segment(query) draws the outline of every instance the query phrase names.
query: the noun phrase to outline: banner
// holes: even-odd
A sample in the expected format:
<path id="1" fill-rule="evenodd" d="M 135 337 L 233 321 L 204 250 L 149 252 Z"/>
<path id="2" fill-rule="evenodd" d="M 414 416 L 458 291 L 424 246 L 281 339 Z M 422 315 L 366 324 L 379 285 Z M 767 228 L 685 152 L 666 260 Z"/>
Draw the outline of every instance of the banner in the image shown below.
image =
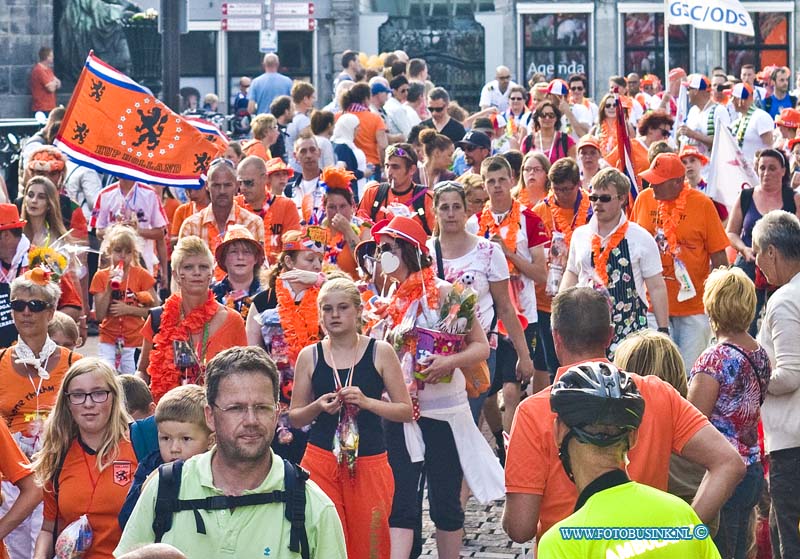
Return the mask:
<path id="1" fill-rule="evenodd" d="M 207 169 L 211 161 L 224 151 L 227 141 L 213 125 L 189 121 L 171 110 L 143 87 L 90 53 L 74 91 L 55 144 L 76 163 L 93 168 L 99 172 L 143 182 L 175 187 L 198 188 L 205 182 Z"/>
<path id="2" fill-rule="evenodd" d="M 711 158 L 708 169 L 708 187 L 706 193 L 714 200 L 725 205 L 731 211 L 743 188 L 753 188 L 758 184 L 759 180 L 751 162 L 746 160 L 730 130 L 724 126 L 716 127 L 711 154 Z"/>
<path id="3" fill-rule="evenodd" d="M 627 176 L 631 184 L 631 200 L 635 200 L 638 195 L 637 179 L 632 160 L 632 149 L 626 119 L 626 114 L 623 107 L 620 95 L 616 95 L 616 118 L 617 140 L 619 160 L 618 166 L 620 171 Z M 636 101 L 631 99 L 632 103 Z"/>
<path id="4" fill-rule="evenodd" d="M 691 25 L 697 28 L 715 30 L 745 35 L 754 36 L 754 28 L 750 15 L 738 0 L 666 0 L 666 10 L 665 17 L 669 25 Z"/>

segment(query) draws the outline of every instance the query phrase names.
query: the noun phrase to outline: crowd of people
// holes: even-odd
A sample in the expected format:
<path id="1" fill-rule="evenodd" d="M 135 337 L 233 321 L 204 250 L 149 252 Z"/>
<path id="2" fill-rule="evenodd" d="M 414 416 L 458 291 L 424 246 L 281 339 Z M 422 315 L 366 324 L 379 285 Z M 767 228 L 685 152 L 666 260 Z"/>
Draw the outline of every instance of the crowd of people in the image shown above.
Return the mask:
<path id="1" fill-rule="evenodd" d="M 96 171 L 73 165 L 53 143 L 65 111 L 57 107 L 23 153 L 23 188 L 16 203 L 0 204 L 0 445 L 3 558 L 251 556 L 406 559 L 419 556 L 424 537 L 433 536 L 441 559 L 461 556 L 467 499 L 488 503 L 505 498 L 502 527 L 512 542 L 538 542 L 538 558 L 614 556 L 751 558 L 800 556 L 800 407 L 800 372 L 794 340 L 800 331 L 800 203 L 794 190 L 800 123 L 786 68 L 742 68 L 739 80 L 717 67 L 709 77 L 673 68 L 663 84 L 655 75 L 613 76 L 594 103 L 584 74 L 517 85 L 504 65 L 483 90 L 472 115 L 432 82 L 424 62 L 399 51 L 383 56 L 384 70 L 363 70 L 356 52 L 346 51 L 331 104 L 318 110 L 315 86 L 280 75 L 278 56 L 267 54 L 262 76 L 243 80 L 236 107 L 251 112 L 251 139 L 231 143 L 209 166 L 204 187 L 186 191 L 121 178 L 104 189 Z M 715 133 L 727 126 L 760 179 L 730 206 L 709 197 L 706 182 Z M 694 537 L 677 539 L 638 532 L 601 538 L 573 537 L 572 528 L 687 528 Z M 96 356 L 79 354 L 94 324 L 99 334 Z M 423 534 L 423 501 L 427 498 L 435 534 Z M 629 154 L 634 181 L 623 171 Z"/>

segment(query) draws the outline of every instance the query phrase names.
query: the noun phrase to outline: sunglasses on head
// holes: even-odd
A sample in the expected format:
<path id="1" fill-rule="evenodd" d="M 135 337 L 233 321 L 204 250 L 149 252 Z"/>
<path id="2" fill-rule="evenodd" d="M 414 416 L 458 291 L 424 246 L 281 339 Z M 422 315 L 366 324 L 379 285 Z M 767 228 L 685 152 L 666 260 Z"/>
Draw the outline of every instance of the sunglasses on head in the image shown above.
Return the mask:
<path id="1" fill-rule="evenodd" d="M 51 307 L 51 304 L 41 300 L 32 300 L 28 301 L 16 299 L 11 301 L 10 305 L 12 309 L 17 312 L 23 312 L 27 308 L 34 313 L 39 313 Z"/>
<path id="2" fill-rule="evenodd" d="M 594 203 L 598 202 L 607 203 L 613 200 L 616 197 L 608 194 L 604 194 L 600 195 L 590 194 L 588 197 L 590 201 Z"/>
<path id="3" fill-rule="evenodd" d="M 236 168 L 235 163 L 229 159 L 223 157 L 219 157 L 212 160 L 209 165 L 209 168 L 215 166 L 219 164 L 224 164 L 234 169 Z"/>
<path id="4" fill-rule="evenodd" d="M 429 110 L 436 113 L 441 112 L 445 110 L 445 107 L 429 107 Z"/>

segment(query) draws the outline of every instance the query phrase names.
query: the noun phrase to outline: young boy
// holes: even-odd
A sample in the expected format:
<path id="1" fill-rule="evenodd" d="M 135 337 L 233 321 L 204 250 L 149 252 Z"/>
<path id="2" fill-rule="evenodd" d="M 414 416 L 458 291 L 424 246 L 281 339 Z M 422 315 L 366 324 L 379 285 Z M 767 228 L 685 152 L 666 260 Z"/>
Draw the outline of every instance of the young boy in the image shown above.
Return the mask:
<path id="1" fill-rule="evenodd" d="M 133 419 L 137 421 L 146 419 L 154 414 L 156 407 L 149 389 L 147 385 L 141 378 L 131 375 L 120 375 L 118 379 L 123 388 L 125 400 L 125 406 L 128 413 Z"/>
<path id="2" fill-rule="evenodd" d="M 74 350 L 83 343 L 79 333 L 78 326 L 72 317 L 60 311 L 56 311 L 48 326 L 48 335 L 56 344 L 69 350 Z"/>
<path id="3" fill-rule="evenodd" d="M 158 449 L 139 461 L 133 483 L 119 515 L 119 523 L 123 529 L 139 497 L 142 486 L 148 476 L 162 464 L 180 459 L 186 460 L 192 456 L 208 451 L 212 443 L 212 433 L 206 424 L 204 412 L 206 401 L 204 389 L 199 386 L 190 384 L 174 388 L 162 397 L 155 409 L 155 421 L 158 433 Z"/>

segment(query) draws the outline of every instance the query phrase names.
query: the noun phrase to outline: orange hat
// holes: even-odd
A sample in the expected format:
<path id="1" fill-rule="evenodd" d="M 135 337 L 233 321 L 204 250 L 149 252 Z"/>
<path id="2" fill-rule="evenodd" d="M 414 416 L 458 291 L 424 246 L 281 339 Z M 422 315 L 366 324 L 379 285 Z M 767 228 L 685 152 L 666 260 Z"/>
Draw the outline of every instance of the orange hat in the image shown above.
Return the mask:
<path id="1" fill-rule="evenodd" d="M 26 221 L 20 219 L 19 212 L 15 204 L 0 204 L 0 230 L 22 229 L 26 224 Z"/>
<path id="2" fill-rule="evenodd" d="M 421 251 L 427 255 L 429 251 L 426 245 L 427 236 L 421 225 L 411 218 L 400 216 L 395 216 L 389 223 L 379 222 L 372 230 L 373 236 L 379 243 L 381 236 L 385 235 L 397 239 L 402 239 L 413 244 Z"/>
<path id="3" fill-rule="evenodd" d="M 646 74 L 641 78 L 640 79 L 640 86 L 651 85 L 655 85 L 655 83 L 651 74 Z"/>
<path id="4" fill-rule="evenodd" d="M 327 249 L 328 236 L 326 230 L 317 226 L 308 226 L 299 231 L 294 230 L 286 232 L 282 237 L 283 247 L 283 251 L 308 251 L 320 253 L 324 253 Z"/>
<path id="5" fill-rule="evenodd" d="M 215 250 L 215 259 L 218 265 L 223 271 L 227 272 L 225 261 L 227 249 L 235 242 L 244 242 L 252 247 L 255 255 L 258 267 L 262 265 L 265 258 L 264 249 L 261 243 L 257 242 L 249 230 L 244 225 L 233 224 L 228 227 L 224 237 L 223 242 L 219 244 Z"/>
<path id="6" fill-rule="evenodd" d="M 679 155 L 675 153 L 660 153 L 653 161 L 649 169 L 640 173 L 640 177 L 653 185 L 659 185 L 669 180 L 681 178 L 685 177 L 685 167 L 682 162 Z"/>
<path id="7" fill-rule="evenodd" d="M 775 120 L 776 124 L 788 128 L 800 128 L 800 111 L 792 108 L 783 108 Z"/>
<path id="8" fill-rule="evenodd" d="M 789 139 L 788 145 L 788 149 L 791 151 L 796 144 L 800 143 L 800 137 L 798 137 L 790 140 Z"/>
<path id="9" fill-rule="evenodd" d="M 44 145 L 35 150 L 28 159 L 27 166 L 28 170 L 36 172 L 45 172 L 64 171 L 67 159 L 61 150 L 51 145 Z"/>
<path id="10" fill-rule="evenodd" d="M 707 165 L 709 162 L 709 160 L 706 155 L 705 155 L 698 150 L 696 146 L 690 145 L 685 145 L 681 150 L 679 156 L 682 161 L 685 158 L 691 157 L 695 157 L 701 161 L 702 165 Z"/>
<path id="11" fill-rule="evenodd" d="M 266 168 L 266 175 L 268 176 L 274 173 L 279 172 L 287 172 L 289 177 L 292 177 L 294 173 L 293 169 L 289 166 L 280 158 L 276 157 L 271 159 L 267 161 Z"/>
<path id="12" fill-rule="evenodd" d="M 587 134 L 581 137 L 577 145 L 576 151 L 579 152 L 583 147 L 590 146 L 595 148 L 602 153 L 602 150 L 599 142 L 592 134 Z"/>

